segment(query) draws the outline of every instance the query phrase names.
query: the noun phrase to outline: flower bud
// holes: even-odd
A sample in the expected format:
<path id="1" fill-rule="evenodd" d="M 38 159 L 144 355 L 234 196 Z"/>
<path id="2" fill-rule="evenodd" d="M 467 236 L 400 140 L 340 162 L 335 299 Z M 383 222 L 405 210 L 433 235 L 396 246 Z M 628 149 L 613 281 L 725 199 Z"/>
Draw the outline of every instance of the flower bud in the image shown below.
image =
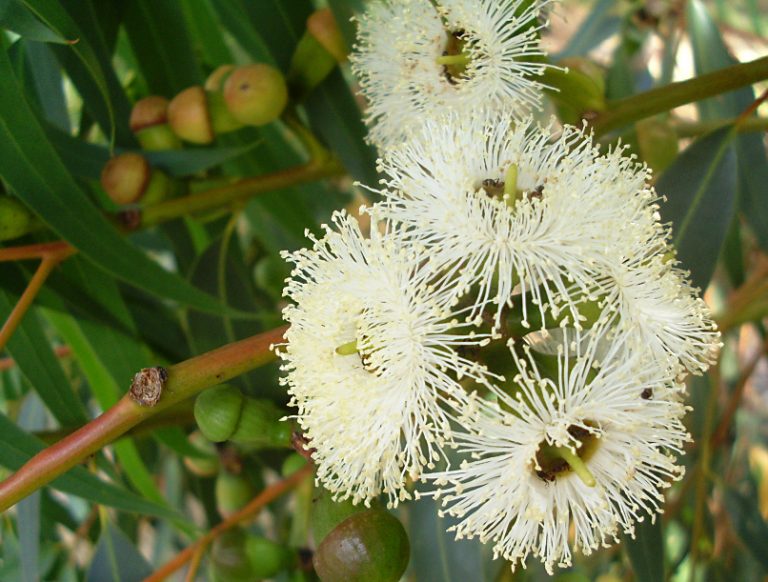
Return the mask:
<path id="1" fill-rule="evenodd" d="M 145 157 L 137 153 L 129 152 L 111 158 L 104 167 L 101 173 L 101 184 L 109 197 L 115 204 L 122 205 L 136 203 L 143 195 L 149 183 L 151 175 L 151 168 Z"/>
<path id="2" fill-rule="evenodd" d="M 235 513 L 249 502 L 253 497 L 255 493 L 253 486 L 245 476 L 222 471 L 217 476 L 215 484 L 215 497 L 217 510 L 222 517 L 226 518 Z"/>
<path id="3" fill-rule="evenodd" d="M 308 32 L 322 45 L 324 49 L 334 57 L 336 61 L 342 63 L 346 61 L 348 57 L 348 50 L 342 34 L 338 27 L 332 11 L 328 7 L 314 12 L 308 18 L 306 23 Z"/>
<path id="4" fill-rule="evenodd" d="M 407 535 L 400 521 L 385 510 L 373 509 L 355 514 L 343 521 L 323 539 L 313 557 L 313 565 L 322 582 L 397 582 L 405 571 L 408 563 L 410 551 Z"/>
<path id="5" fill-rule="evenodd" d="M 273 121 L 281 114 L 287 104 L 288 98 L 287 86 L 282 74 L 276 69 L 268 65 L 259 63 L 236 68 L 229 76 L 224 83 L 223 93 L 228 109 L 237 120 L 244 124 L 258 126 L 264 125 Z"/>
<path id="6" fill-rule="evenodd" d="M 9 196 L 0 195 L 0 241 L 10 240 L 24 235 L 31 231 L 37 218 L 19 201 Z"/>
<path id="7" fill-rule="evenodd" d="M 201 432 L 195 431 L 189 435 L 188 439 L 191 445 L 206 456 L 185 456 L 183 460 L 185 465 L 189 471 L 198 476 L 203 477 L 212 477 L 218 473 L 220 465 L 219 458 L 213 445 Z"/>
<path id="8" fill-rule="evenodd" d="M 193 86 L 179 93 L 170 103 L 168 107 L 168 122 L 174 133 L 183 140 L 199 144 L 207 144 L 212 142 L 214 138 L 214 132 L 208 109 L 207 97 L 204 89 L 199 86 Z"/>
<path id="9" fill-rule="evenodd" d="M 204 89 L 209 92 L 218 92 L 222 91 L 224 82 L 229 75 L 235 68 L 235 66 L 231 64 L 226 64 L 218 67 L 209 75 L 204 84 Z"/>
<path id="10" fill-rule="evenodd" d="M 170 128 L 167 122 L 167 113 L 169 101 L 162 96 L 149 96 L 138 101 L 134 106 L 131 113 L 130 122 L 131 129 L 135 134 L 143 149 L 150 151 L 177 149 L 181 147 L 180 141 Z"/>
<path id="11" fill-rule="evenodd" d="M 207 390 L 197 397 L 194 408 L 195 418 L 202 433 L 213 442 L 231 441 L 249 447 L 258 448 L 289 447 L 292 427 L 290 423 L 279 421 L 282 414 L 270 401 L 244 397 L 237 388 L 223 385 Z"/>
<path id="12" fill-rule="evenodd" d="M 291 549 L 266 538 L 257 536 L 249 536 L 246 540 L 245 551 L 252 567 L 255 579 L 273 578 L 283 570 L 289 567 L 295 558 L 295 554 Z"/>

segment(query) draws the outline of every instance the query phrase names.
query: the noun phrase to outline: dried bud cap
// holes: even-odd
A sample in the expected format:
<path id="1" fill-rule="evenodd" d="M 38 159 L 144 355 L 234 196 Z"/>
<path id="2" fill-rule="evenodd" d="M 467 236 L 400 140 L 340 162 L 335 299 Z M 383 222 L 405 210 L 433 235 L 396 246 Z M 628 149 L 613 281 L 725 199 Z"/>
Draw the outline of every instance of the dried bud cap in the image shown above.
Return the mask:
<path id="1" fill-rule="evenodd" d="M 223 92 L 228 109 L 237 120 L 244 124 L 258 126 L 264 125 L 273 121 L 283 112 L 288 100 L 288 90 L 284 77 L 276 68 L 263 64 L 253 64 L 236 68 L 225 81 Z"/>
<path id="2" fill-rule="evenodd" d="M 226 64 L 218 67 L 209 75 L 205 82 L 204 87 L 205 90 L 210 92 L 221 91 L 223 87 L 224 82 L 228 76 L 235 68 L 235 66 L 231 64 Z"/>
<path id="3" fill-rule="evenodd" d="M 207 144 L 212 142 L 214 138 L 213 128 L 208 110 L 207 99 L 205 91 L 202 86 L 193 86 L 179 93 L 170 103 L 168 107 L 168 122 L 175 134 L 185 141 L 200 144 Z"/>
<path id="4" fill-rule="evenodd" d="M 165 98 L 161 96 L 149 96 L 138 101 L 133 107 L 130 118 L 130 125 L 131 131 L 135 133 L 147 128 L 167 123 L 167 112 L 169 101 Z"/>
<path id="5" fill-rule="evenodd" d="M 142 155 L 135 153 L 125 153 L 114 157 L 108 161 L 101 173 L 101 184 L 112 201 L 119 205 L 131 204 L 137 202 L 145 192 L 150 179 L 151 169 L 147 160 Z"/>
<path id="6" fill-rule="evenodd" d="M 314 12 L 307 18 L 307 31 L 339 62 L 345 62 L 348 57 L 348 50 L 342 34 L 339 29 L 332 11 L 328 7 Z"/>

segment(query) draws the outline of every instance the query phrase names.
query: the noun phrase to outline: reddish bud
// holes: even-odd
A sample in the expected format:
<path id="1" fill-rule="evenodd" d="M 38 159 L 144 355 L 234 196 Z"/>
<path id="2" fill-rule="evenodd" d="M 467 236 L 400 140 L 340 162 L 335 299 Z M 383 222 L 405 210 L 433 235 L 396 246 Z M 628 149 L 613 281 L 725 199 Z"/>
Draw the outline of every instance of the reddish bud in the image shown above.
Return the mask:
<path id="1" fill-rule="evenodd" d="M 170 103 L 168 107 L 168 122 L 175 134 L 185 141 L 201 144 L 207 144 L 212 142 L 214 138 L 214 133 L 208 110 L 207 99 L 205 91 L 201 86 L 193 86 L 179 93 Z"/>

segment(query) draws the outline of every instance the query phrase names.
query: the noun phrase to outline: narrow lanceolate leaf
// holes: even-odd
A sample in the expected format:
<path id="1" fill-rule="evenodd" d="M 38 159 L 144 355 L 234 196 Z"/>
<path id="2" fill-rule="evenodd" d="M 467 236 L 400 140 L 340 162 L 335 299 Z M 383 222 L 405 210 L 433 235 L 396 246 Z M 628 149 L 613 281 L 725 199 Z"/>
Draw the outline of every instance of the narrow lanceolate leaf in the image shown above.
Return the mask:
<path id="1" fill-rule="evenodd" d="M 438 503 L 428 497 L 407 505 L 408 515 L 408 536 L 411 543 L 411 561 L 410 566 L 413 579 L 417 582 L 464 582 L 468 580 L 479 582 L 489 582 L 497 579 L 500 568 L 509 566 L 500 560 L 492 560 L 491 546 L 476 539 L 456 541 L 452 533 L 445 531 L 455 521 L 438 515 Z"/>
<path id="2" fill-rule="evenodd" d="M 81 467 L 75 467 L 52 482 L 52 487 L 66 493 L 97 503 L 125 511 L 162 517 L 169 519 L 180 519 L 178 514 L 155 503 L 146 500 L 123 488 L 99 479 Z M 34 455 L 44 448 L 42 441 L 23 431 L 4 415 L 0 413 L 0 440 L 3 444 L 0 448 L 0 466 L 15 471 Z"/>
<path id="3" fill-rule="evenodd" d="M 666 197 L 667 201 L 661 208 L 662 219 L 672 222 L 673 241 L 683 267 L 690 270 L 693 284 L 704 290 L 712 275 L 734 212 L 736 193 L 736 161 L 731 143 L 734 135 L 733 127 L 725 127 L 712 132 L 689 147 L 661 176 L 655 186 L 659 194 Z"/>
<path id="4" fill-rule="evenodd" d="M 764 250 L 768 250 L 768 198 L 765 194 L 765 188 L 768 183 L 768 158 L 763 140 L 763 136 L 757 133 L 744 133 L 737 136 L 734 141 L 738 166 L 738 206 Z M 712 72 L 737 63 L 728 50 L 718 28 L 705 7 L 699 0 L 688 2 L 686 17 L 688 32 L 691 41 L 696 73 L 701 74 Z M 713 120 L 736 117 L 748 108 L 755 99 L 753 87 L 745 87 L 716 98 L 705 100 L 697 104 L 702 120 Z"/>
<path id="5" fill-rule="evenodd" d="M 103 70 L 92 46 L 83 36 L 82 32 L 75 21 L 69 15 L 61 3 L 56 0 L 15 0 L 21 3 L 50 29 L 69 41 L 71 51 L 80 60 L 95 84 L 105 104 L 108 117 L 108 126 L 102 129 L 110 135 L 114 126 L 114 112 Z M 3 80 L 8 78 L 3 74 Z"/>
<path id="6" fill-rule="evenodd" d="M 18 504 L 17 511 L 17 519 L 23 582 L 37 582 L 40 578 L 39 566 L 40 554 L 41 491 L 37 491 Z"/>
<path id="7" fill-rule="evenodd" d="M 628 555 L 634 572 L 636 582 L 656 582 L 665 579 L 664 547 L 662 535 L 662 526 L 661 519 L 657 517 L 654 524 L 651 520 L 647 515 L 643 522 L 636 524 L 635 538 L 624 537 L 624 548 Z"/>
<path id="8" fill-rule="evenodd" d="M 0 175 L 23 201 L 30 208 L 58 234 L 104 270 L 119 278 L 160 296 L 206 311 L 220 313 L 226 309 L 220 303 L 159 266 L 120 235 L 95 208 L 67 171 L 34 115 L 18 85 L 5 52 L 0 50 L 0 75 L 4 85 L 0 95 L 0 163 Z"/>
<path id="9" fill-rule="evenodd" d="M 37 19 L 31 11 L 21 3 L 16 0 L 0 0 L 0 28 L 4 28 L 11 31 L 28 40 L 50 43 L 69 44 L 73 39 L 69 40 Z"/>
<path id="10" fill-rule="evenodd" d="M 26 314 L 19 327 L 10 339 L 6 348 L 26 379 L 57 421 L 64 426 L 82 425 L 87 419 L 85 409 L 74 393 L 46 337 L 35 312 Z M 0 320 L 4 321 L 10 313 L 17 298 L 0 289 Z"/>
<path id="11" fill-rule="evenodd" d="M 764 570 L 768 573 L 768 522 L 763 518 L 757 502 L 759 497 L 755 494 L 748 496 L 730 488 L 725 491 L 725 504 L 735 531 L 752 555 L 762 566 Z"/>
<path id="12" fill-rule="evenodd" d="M 153 570 L 132 542 L 123 532 L 110 522 L 102 532 L 86 577 L 86 582 L 139 582 L 151 574 Z"/>

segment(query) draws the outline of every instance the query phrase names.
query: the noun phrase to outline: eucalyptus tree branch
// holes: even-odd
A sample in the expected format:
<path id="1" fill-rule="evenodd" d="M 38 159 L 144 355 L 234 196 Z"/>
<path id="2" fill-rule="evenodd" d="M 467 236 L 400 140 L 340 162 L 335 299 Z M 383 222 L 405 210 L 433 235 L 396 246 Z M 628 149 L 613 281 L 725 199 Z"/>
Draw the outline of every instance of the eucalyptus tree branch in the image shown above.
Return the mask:
<path id="1" fill-rule="evenodd" d="M 599 136 L 628 124 L 672 109 L 676 107 L 701 100 L 749 85 L 768 78 L 768 56 L 750 62 L 738 64 L 690 79 L 674 83 L 609 103 L 606 111 L 598 113 L 591 122 L 595 134 Z"/>
<path id="2" fill-rule="evenodd" d="M 218 384 L 272 361 L 275 357 L 269 346 L 281 341 L 287 327 L 280 327 L 246 339 L 223 346 L 165 369 L 159 368 L 144 369 L 135 376 L 130 392 L 103 414 L 75 432 L 37 454 L 0 484 L 0 511 L 4 511 L 116 439 L 141 422 L 213 385 Z M 155 381 L 146 382 L 147 377 Z"/>

